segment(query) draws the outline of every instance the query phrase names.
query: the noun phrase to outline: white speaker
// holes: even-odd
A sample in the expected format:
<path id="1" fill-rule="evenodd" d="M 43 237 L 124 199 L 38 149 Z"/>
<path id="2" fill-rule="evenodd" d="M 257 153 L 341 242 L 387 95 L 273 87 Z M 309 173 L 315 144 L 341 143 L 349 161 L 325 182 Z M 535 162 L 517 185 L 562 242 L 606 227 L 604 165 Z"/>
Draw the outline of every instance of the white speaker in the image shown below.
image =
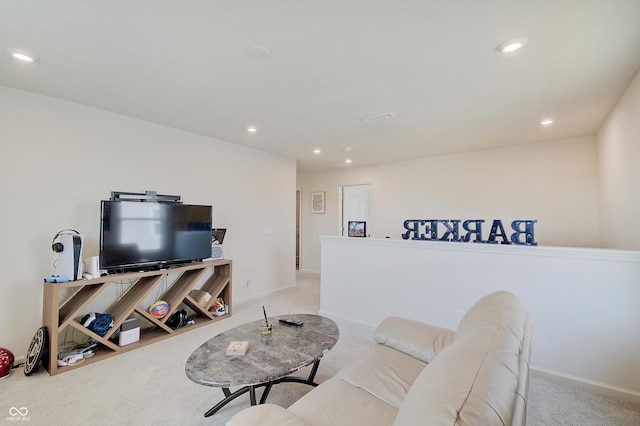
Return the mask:
<path id="1" fill-rule="evenodd" d="M 120 328 L 119 340 L 118 342 L 119 346 L 123 346 L 139 341 L 140 337 L 140 323 L 139 319 L 135 318 L 130 318 L 123 322 Z"/>
<path id="2" fill-rule="evenodd" d="M 80 235 L 66 233 L 59 236 L 63 248 L 58 254 L 58 258 L 55 264 L 56 274 L 62 277 L 68 278 L 70 280 L 76 280 L 82 277 L 83 272 L 82 257 L 82 250 L 84 235 Z"/>
<path id="3" fill-rule="evenodd" d="M 99 256 L 92 256 L 85 260 L 85 272 L 89 274 L 94 278 L 98 278 L 100 277 L 99 266 Z"/>

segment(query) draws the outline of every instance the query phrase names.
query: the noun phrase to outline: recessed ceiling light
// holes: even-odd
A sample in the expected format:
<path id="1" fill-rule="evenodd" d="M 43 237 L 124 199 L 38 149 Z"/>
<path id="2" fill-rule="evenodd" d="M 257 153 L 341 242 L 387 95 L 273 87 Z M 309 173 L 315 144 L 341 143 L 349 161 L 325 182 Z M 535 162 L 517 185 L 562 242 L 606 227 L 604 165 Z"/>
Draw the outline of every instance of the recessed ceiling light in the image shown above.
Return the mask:
<path id="1" fill-rule="evenodd" d="M 540 120 L 540 125 L 545 126 L 549 126 L 553 124 L 554 122 L 554 120 L 552 119 L 545 119 L 541 121 Z"/>
<path id="2" fill-rule="evenodd" d="M 528 40 L 525 38 L 518 38 L 514 39 L 511 39 L 503 42 L 497 46 L 497 51 L 504 53 L 510 53 L 518 50 L 522 48 L 526 45 Z"/>
<path id="3" fill-rule="evenodd" d="M 350 159 L 346 159 L 345 162 L 347 164 L 351 164 L 352 162 L 352 160 Z"/>
<path id="4" fill-rule="evenodd" d="M 321 150 L 319 149 L 314 149 L 313 151 L 314 155 L 315 153 L 316 155 L 321 153 Z"/>
<path id="5" fill-rule="evenodd" d="M 252 133 L 253 133 L 257 132 L 257 128 L 252 126 L 247 128 L 247 132 Z"/>
<path id="6" fill-rule="evenodd" d="M 14 57 L 14 58 L 24 62 L 32 63 L 37 61 L 38 59 L 36 56 L 24 50 L 15 48 L 9 48 L 8 47 L 7 52 Z"/>
<path id="7" fill-rule="evenodd" d="M 264 59 L 268 58 L 272 55 L 271 54 L 270 50 L 263 46 L 255 45 L 248 48 L 247 53 L 251 56 L 255 58 Z"/>
<path id="8" fill-rule="evenodd" d="M 350 146 L 345 146 L 343 149 L 343 151 L 348 152 L 352 152 L 352 147 Z"/>

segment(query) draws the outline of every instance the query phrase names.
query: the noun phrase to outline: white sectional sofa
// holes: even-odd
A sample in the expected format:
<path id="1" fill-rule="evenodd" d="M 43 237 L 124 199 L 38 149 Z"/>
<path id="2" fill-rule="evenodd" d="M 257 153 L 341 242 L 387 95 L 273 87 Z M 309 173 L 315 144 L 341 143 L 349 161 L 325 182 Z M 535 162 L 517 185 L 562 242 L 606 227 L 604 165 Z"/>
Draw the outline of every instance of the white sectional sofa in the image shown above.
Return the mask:
<path id="1" fill-rule="evenodd" d="M 525 425 L 531 343 L 531 326 L 528 313 L 515 296 L 507 292 L 497 292 L 484 297 L 477 302 L 466 312 L 456 331 L 398 317 L 387 317 L 377 328 L 374 334 L 374 345 L 332 378 L 324 382 L 286 409 L 272 404 L 253 406 L 238 413 L 226 424 L 230 426 L 359 425 L 385 425 L 404 426 L 427 425 L 466 425 L 470 426 Z"/>

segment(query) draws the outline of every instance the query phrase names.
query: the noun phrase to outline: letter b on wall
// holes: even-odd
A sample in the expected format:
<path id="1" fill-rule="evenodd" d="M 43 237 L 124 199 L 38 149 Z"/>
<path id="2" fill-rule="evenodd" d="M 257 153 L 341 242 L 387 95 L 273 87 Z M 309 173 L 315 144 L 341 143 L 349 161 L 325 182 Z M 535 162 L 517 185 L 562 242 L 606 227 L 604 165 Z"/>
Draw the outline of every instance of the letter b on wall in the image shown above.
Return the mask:
<path id="1" fill-rule="evenodd" d="M 511 227 L 515 232 L 511 234 L 510 238 L 512 243 L 518 245 L 522 245 L 537 246 L 537 241 L 535 243 L 533 226 L 538 220 L 514 220 L 511 225 Z M 522 242 L 520 239 L 520 235 L 523 235 L 524 240 Z M 524 229 L 521 229 L 523 223 L 524 225 Z"/>

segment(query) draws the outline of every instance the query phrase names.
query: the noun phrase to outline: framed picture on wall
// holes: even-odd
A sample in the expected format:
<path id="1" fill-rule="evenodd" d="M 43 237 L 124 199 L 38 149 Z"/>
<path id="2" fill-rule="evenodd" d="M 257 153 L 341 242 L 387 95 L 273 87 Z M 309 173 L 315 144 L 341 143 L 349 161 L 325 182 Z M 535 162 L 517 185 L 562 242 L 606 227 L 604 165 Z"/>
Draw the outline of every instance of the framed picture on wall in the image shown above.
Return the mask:
<path id="1" fill-rule="evenodd" d="M 348 224 L 348 236 L 351 237 L 366 237 L 366 222 L 364 221 L 349 221 Z"/>
<path id="2" fill-rule="evenodd" d="M 321 192 L 311 192 L 311 214 L 325 214 L 325 191 Z"/>

